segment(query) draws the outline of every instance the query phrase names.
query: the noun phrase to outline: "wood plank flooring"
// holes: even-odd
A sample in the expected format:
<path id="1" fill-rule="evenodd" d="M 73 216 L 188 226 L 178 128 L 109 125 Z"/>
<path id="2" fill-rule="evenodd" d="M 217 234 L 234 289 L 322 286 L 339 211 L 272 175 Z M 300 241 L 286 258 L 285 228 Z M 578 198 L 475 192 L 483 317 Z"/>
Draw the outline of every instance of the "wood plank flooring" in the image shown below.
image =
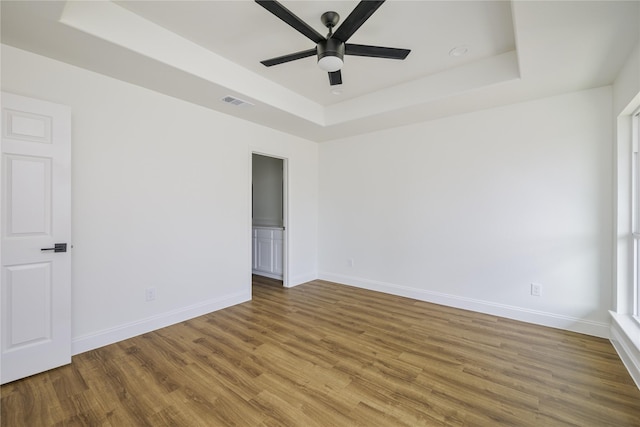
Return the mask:
<path id="1" fill-rule="evenodd" d="M 252 301 L 73 357 L 73 364 L 6 385 L 1 388 L 1 426 L 303 426 L 640 426 L 640 393 L 607 340 L 320 281 L 285 290 L 274 281 L 255 276 Z"/>

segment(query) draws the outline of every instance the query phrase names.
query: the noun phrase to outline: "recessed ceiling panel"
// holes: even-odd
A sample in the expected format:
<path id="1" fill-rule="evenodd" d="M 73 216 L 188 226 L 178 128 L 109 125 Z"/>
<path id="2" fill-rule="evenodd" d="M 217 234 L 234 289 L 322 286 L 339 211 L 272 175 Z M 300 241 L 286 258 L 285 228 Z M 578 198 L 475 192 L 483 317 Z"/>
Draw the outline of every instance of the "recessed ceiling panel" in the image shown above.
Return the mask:
<path id="1" fill-rule="evenodd" d="M 332 93 L 327 74 L 318 68 L 315 56 L 267 68 L 259 61 L 312 48 L 315 44 L 252 1 L 120 1 L 119 5 L 179 35 L 322 105 L 328 105 L 428 76 L 449 69 L 514 50 L 515 45 L 510 1 L 394 1 L 384 3 L 350 39 L 349 43 L 394 47 L 412 49 L 405 61 L 351 56 L 346 56 L 342 72 L 343 82 L 338 95 Z M 282 1 L 281 3 L 321 34 L 326 34 L 327 30 L 320 21 L 320 16 L 327 11 L 339 12 L 342 23 L 359 1 Z M 448 53 L 460 45 L 467 49 L 463 56 L 453 56 Z"/>

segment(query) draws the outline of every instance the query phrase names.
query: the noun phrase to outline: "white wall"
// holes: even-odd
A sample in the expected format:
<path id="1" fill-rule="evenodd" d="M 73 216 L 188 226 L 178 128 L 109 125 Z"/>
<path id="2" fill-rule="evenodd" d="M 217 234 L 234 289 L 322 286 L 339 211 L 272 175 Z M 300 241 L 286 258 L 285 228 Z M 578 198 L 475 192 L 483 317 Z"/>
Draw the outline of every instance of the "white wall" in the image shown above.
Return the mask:
<path id="1" fill-rule="evenodd" d="M 630 54 L 627 60 L 621 70 L 613 85 L 613 89 L 614 115 L 617 116 L 621 114 L 625 108 L 627 108 L 632 101 L 640 92 L 640 40 Z"/>
<path id="2" fill-rule="evenodd" d="M 608 310 L 611 306 L 612 242 L 612 89 L 608 87 L 488 110 L 320 144 L 320 278 L 601 336 L 608 335 Z M 541 297 L 530 296 L 530 283 L 542 284 Z"/>
<path id="3" fill-rule="evenodd" d="M 316 144 L 40 56 L 2 46 L 2 90 L 69 105 L 73 112 L 73 269 L 74 339 L 76 352 L 152 328 L 185 315 L 229 305 L 250 297 L 250 152 L 289 158 L 290 285 L 316 278 L 319 260 L 322 278 L 598 335 L 606 336 L 612 296 L 612 88 L 603 88 L 473 113 L 321 144 Z M 144 302 L 145 287 L 156 286 L 158 298 L 153 304 Z M 529 296 L 530 282 L 542 283 L 542 297 Z"/>
<path id="4" fill-rule="evenodd" d="M 40 56 L 3 45 L 2 50 L 2 90 L 67 105 L 72 108 L 73 280 L 73 324 L 74 352 L 79 352 L 192 316 L 249 299 L 251 270 L 250 159 L 251 151 L 274 152 L 289 159 L 290 245 L 290 284 L 296 284 L 317 276 L 317 144 L 228 116 L 157 93 Z M 146 302 L 144 289 L 151 286 L 158 288 L 156 302 Z"/>

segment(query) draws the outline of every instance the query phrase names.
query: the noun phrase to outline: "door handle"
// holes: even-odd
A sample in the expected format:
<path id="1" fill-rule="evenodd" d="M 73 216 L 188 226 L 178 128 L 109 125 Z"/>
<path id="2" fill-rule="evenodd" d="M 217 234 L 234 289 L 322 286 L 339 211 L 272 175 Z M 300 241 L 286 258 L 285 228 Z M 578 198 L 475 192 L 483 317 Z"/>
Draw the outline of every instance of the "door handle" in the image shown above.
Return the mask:
<path id="1" fill-rule="evenodd" d="M 67 252 L 67 243 L 57 243 L 51 248 L 42 248 L 41 251 L 53 251 L 57 253 L 58 252 Z"/>

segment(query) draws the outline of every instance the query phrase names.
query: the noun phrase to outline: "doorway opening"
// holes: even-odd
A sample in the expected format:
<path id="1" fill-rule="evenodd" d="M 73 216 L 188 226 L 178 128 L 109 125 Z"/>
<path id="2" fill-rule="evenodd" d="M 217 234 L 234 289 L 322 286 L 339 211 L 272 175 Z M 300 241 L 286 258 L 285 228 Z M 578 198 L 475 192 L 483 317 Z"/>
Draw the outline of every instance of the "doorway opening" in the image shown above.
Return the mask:
<path id="1" fill-rule="evenodd" d="M 286 287 L 288 286 L 287 251 L 287 238 L 288 234 L 287 225 L 287 159 L 273 156 L 267 154 L 252 152 L 251 157 L 251 169 L 252 173 L 251 186 L 251 192 L 252 282 L 259 281 Z"/>

